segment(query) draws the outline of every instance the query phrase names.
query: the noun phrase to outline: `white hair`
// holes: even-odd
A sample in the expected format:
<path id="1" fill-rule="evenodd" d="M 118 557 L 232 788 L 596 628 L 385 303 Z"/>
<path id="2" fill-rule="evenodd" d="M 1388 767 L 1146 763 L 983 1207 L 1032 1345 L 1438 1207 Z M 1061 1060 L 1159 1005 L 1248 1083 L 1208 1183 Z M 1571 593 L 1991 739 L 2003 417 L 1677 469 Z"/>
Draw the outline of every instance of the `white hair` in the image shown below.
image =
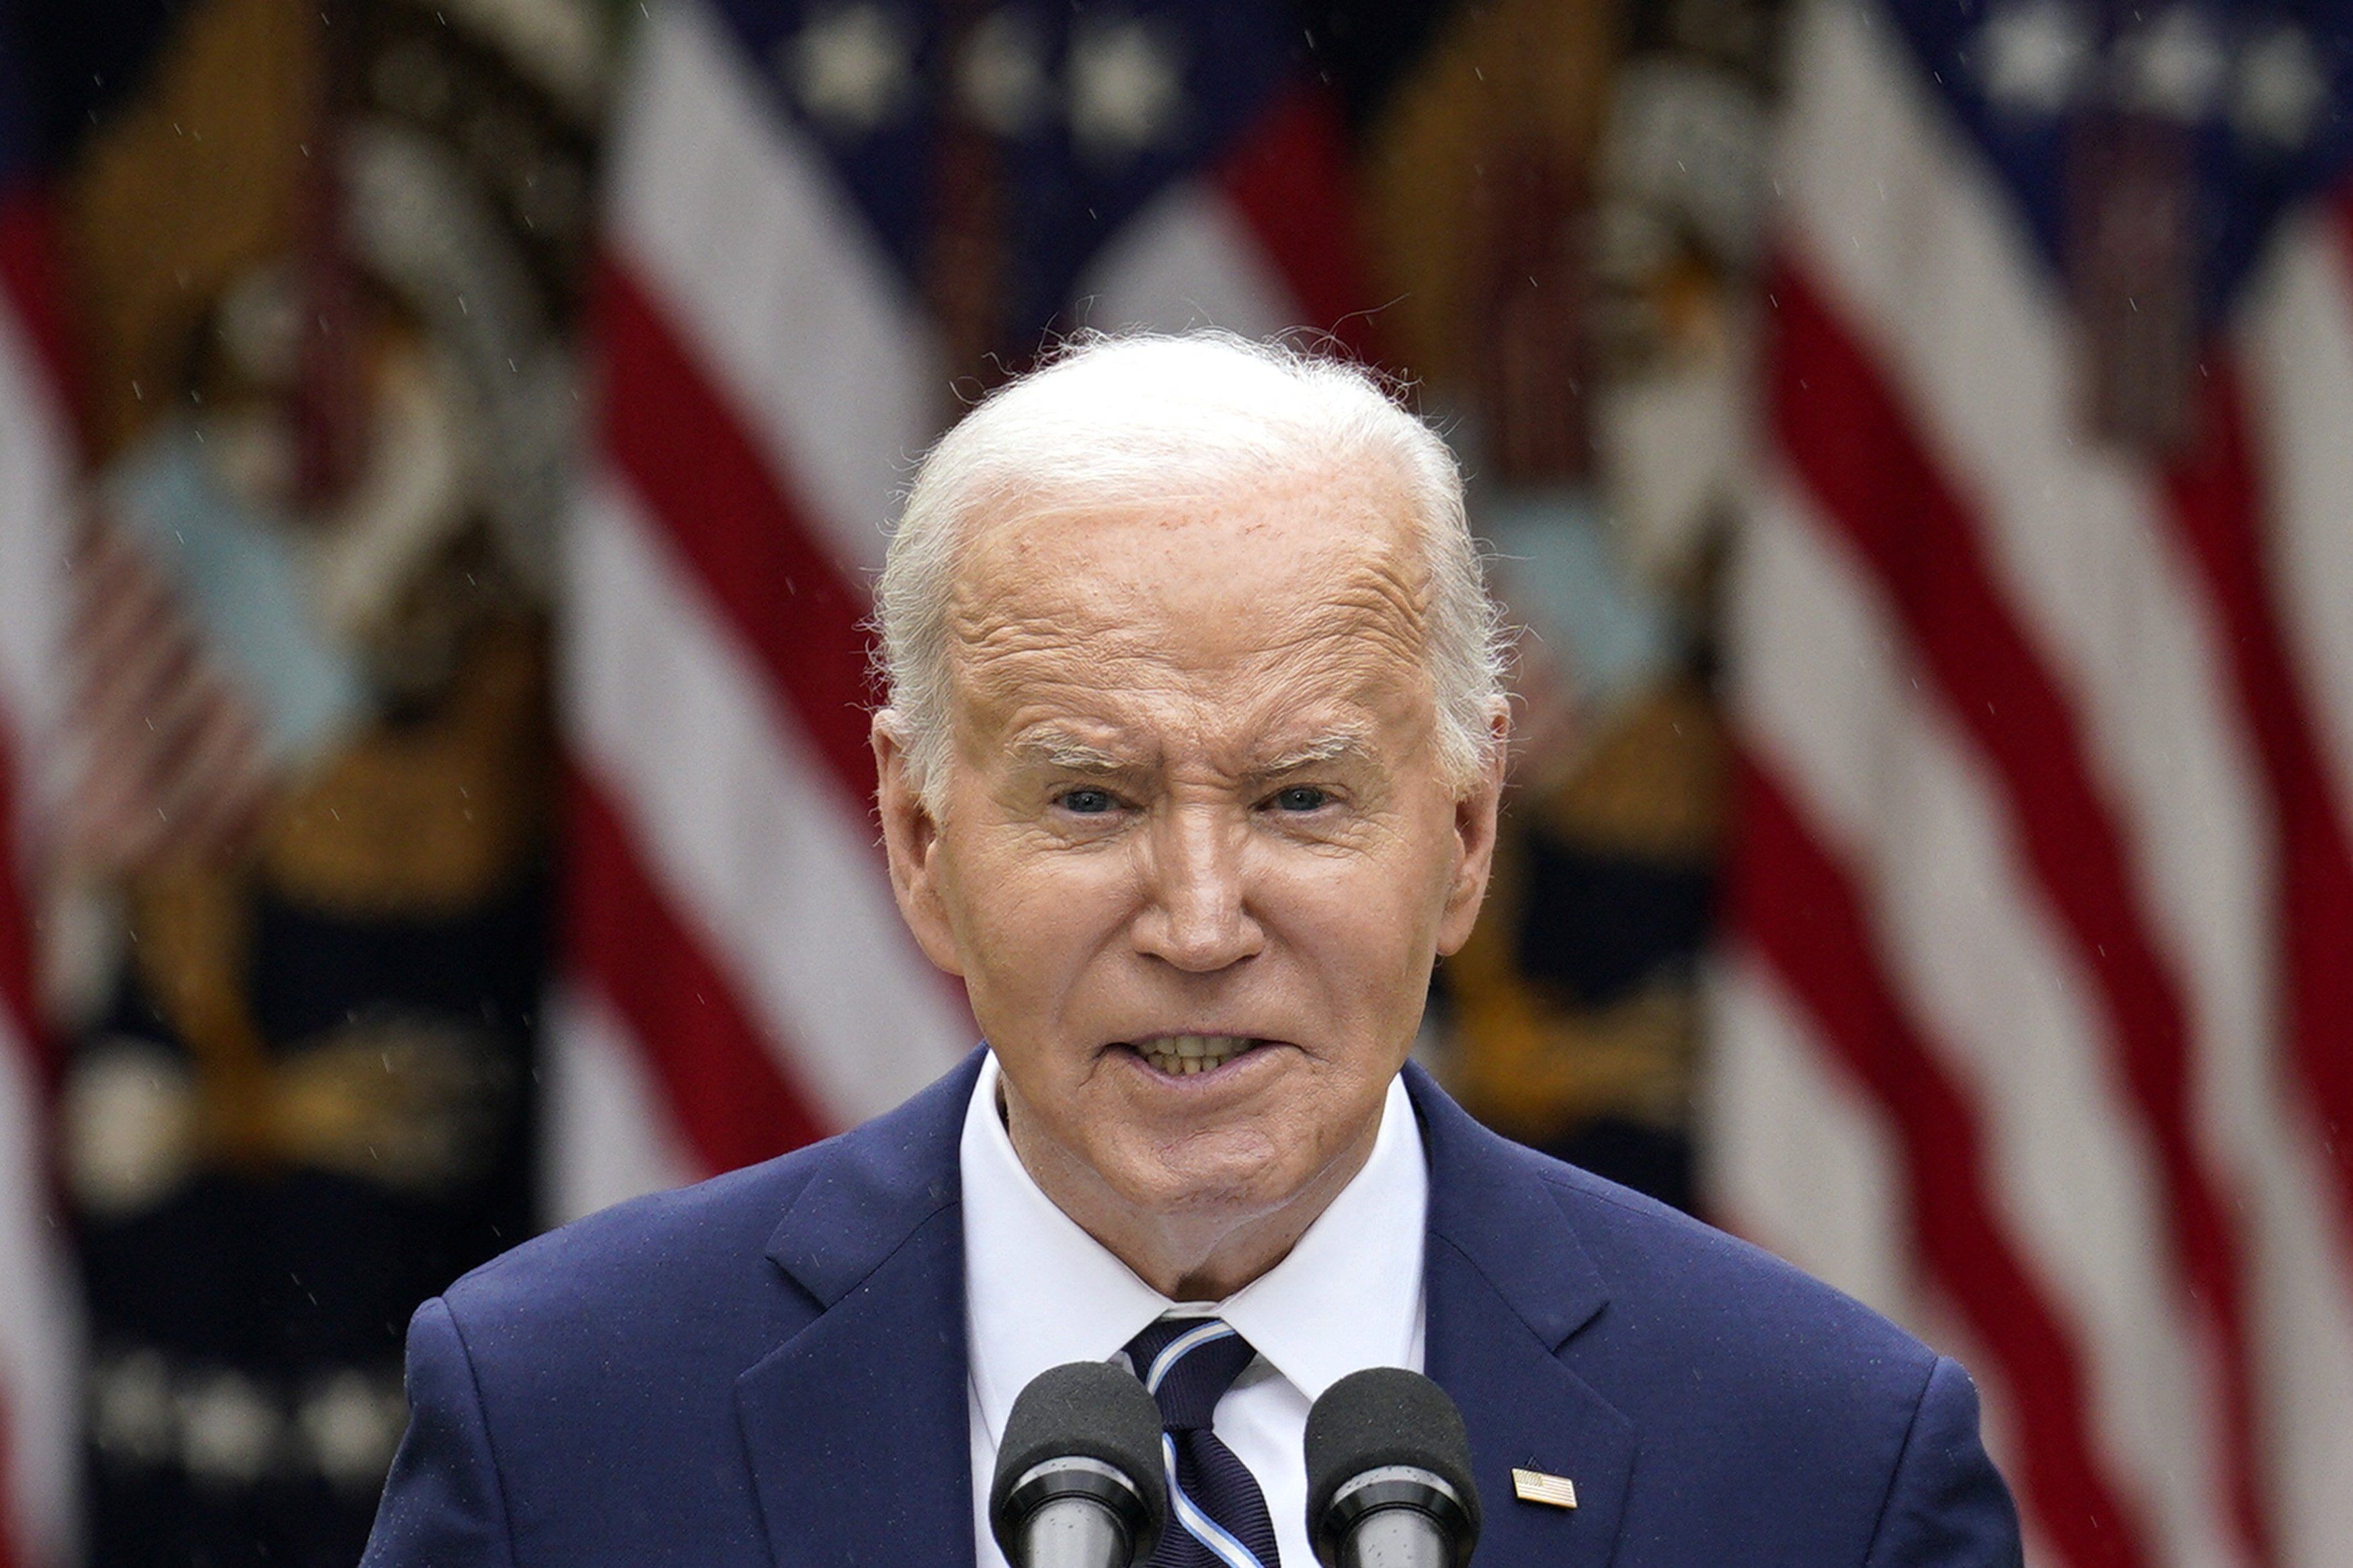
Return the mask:
<path id="1" fill-rule="evenodd" d="M 912 783 L 935 810 L 950 714 L 950 605 L 964 538 L 974 519 L 1005 508 L 1081 497 L 1089 505 L 1116 506 L 1229 489 L 1235 483 L 1306 468 L 1395 474 L 1416 528 L 1428 576 L 1425 657 L 1436 701 L 1439 757 L 1451 784 L 1465 787 L 1489 762 L 1505 657 L 1500 616 L 1485 588 L 1482 561 L 1467 526 L 1461 475 L 1445 442 L 1362 367 L 1281 345 L 1210 331 L 1180 336 L 1088 334 L 1065 344 L 1045 365 L 997 389 L 940 439 L 920 464 L 892 538 L 877 592 L 881 668 L 888 706 L 883 716 L 906 751 Z"/>

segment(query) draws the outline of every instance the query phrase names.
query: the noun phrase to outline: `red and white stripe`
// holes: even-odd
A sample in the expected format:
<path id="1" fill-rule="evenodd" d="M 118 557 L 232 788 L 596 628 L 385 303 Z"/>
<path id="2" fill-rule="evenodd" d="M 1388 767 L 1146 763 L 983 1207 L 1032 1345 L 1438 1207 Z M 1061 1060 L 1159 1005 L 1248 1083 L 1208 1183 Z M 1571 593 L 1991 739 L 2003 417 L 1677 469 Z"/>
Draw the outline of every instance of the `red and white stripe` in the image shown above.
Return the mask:
<path id="1" fill-rule="evenodd" d="M 571 757 L 565 979 L 553 1007 L 552 1199 L 559 1216 L 775 1152 L 884 1110 L 947 1068 L 972 1042 L 970 1017 L 898 921 L 872 822 L 865 617 L 892 506 L 947 399 L 934 331 L 817 147 L 786 117 L 732 33 L 697 0 L 672 0 L 641 23 L 611 142 L 605 249 L 593 316 L 603 375 L 600 434 L 569 543 L 563 706 Z M 1096 325 L 1219 323 L 1252 332 L 1336 320 L 1354 300 L 1335 244 L 1336 138 L 1311 100 L 1285 100 L 1229 163 L 1173 188 L 1103 254 L 1085 285 Z"/>
<path id="2" fill-rule="evenodd" d="M 147 551 L 102 510 L 83 522 L 74 558 L 68 679 L 73 700 L 74 781 L 62 804 L 58 837 L 85 874 L 122 875 L 144 869 L 162 858 L 232 843 L 250 828 L 266 806 L 271 782 L 259 721 L 233 682 L 224 676 L 181 610 L 174 588 Z"/>
<path id="3" fill-rule="evenodd" d="M 2348 1123 L 2353 865 L 2346 857 L 2346 715 L 2353 713 L 2347 631 L 2306 572 L 2353 586 L 2343 431 L 2353 426 L 2353 253 L 2341 225 L 2307 221 L 2283 237 L 2232 337 L 2213 345 L 2196 458 L 2160 470 L 2084 437 L 2065 309 L 2021 220 L 1882 17 L 1857 0 L 1822 0 L 1796 24 L 1767 391 L 1774 449 L 1735 576 L 1731 648 L 1746 757 L 1716 1068 L 1708 1104 L 1711 1186 L 1728 1216 L 1808 1265 L 1915 1323 L 1951 1322 L 1968 1339 L 2039 1552 L 2071 1564 L 2314 1563 L 2339 1561 L 2353 1523 L 2353 1140 L 2329 1147 L 2323 1119 Z"/>
<path id="4" fill-rule="evenodd" d="M 42 824 L 53 816 L 56 779 L 43 765 L 54 752 L 63 629 L 59 623 L 76 456 L 55 340 L 44 331 L 57 301 L 46 268 L 45 225 L 38 202 L 20 191 L 0 200 L 0 1568 L 28 1568 L 68 1561 L 76 1531 L 77 1334 L 62 1233 L 58 1229 L 47 1114 L 55 1075 L 37 1016 L 31 899 Z"/>

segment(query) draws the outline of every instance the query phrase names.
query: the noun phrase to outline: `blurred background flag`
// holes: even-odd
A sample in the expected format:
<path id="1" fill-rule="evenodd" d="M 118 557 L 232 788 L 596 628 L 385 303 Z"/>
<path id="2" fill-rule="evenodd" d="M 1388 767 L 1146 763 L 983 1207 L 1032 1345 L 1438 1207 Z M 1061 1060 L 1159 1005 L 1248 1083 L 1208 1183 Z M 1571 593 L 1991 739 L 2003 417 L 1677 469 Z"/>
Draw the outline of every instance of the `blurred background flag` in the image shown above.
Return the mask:
<path id="1" fill-rule="evenodd" d="M 37 79 L 87 455 L 64 485 L 17 460 L 56 421 L 11 384 L 0 714 L 34 723 L 13 738 L 43 857 L 36 915 L 43 1023 L 58 1056 L 48 1138 L 9 1132 L 0 1150 L 60 1202 L 62 1223 L 0 1235 L 0 1309 L 22 1304 L 42 1246 L 69 1238 L 89 1353 L 32 1360 L 82 1441 L 37 1485 L 54 1515 L 78 1514 L 87 1563 L 354 1562 L 403 1424 L 400 1338 L 415 1302 L 533 1229 L 533 1074 L 550 865 L 544 589 L 579 402 L 569 342 L 604 35 L 584 9 L 181 0 L 166 5 L 18 8 Z M 36 665 L 26 637 L 63 651 Z"/>
<path id="2" fill-rule="evenodd" d="M 2353 1519 L 2353 11 L 2328 4 L 2104 5 L 2063 0 L 1820 0 L 1793 16 L 1762 395 L 1769 449 L 1727 592 L 1726 657 L 1741 752 L 1728 909 L 1733 929 L 1703 1134 L 1721 1215 L 1965 1354 L 1978 1372 L 2038 1562 L 2116 1565 L 2341 1562 Z"/>
<path id="3" fill-rule="evenodd" d="M 558 1219 L 647 1188 L 756 1160 L 889 1108 L 948 1066 L 974 1038 L 961 999 L 918 952 L 894 911 L 872 821 L 865 616 L 897 490 L 933 437 L 1058 329 L 1219 325 L 1249 334 L 1345 327 L 1356 306 L 1336 115 L 1294 68 L 1301 36 L 1286 6 L 1250 0 L 1076 9 L 1064 5 L 733 4 L 670 0 L 643 17 L 615 107 L 593 329 L 601 356 L 603 410 L 567 552 L 569 626 L 561 709 L 573 767 L 565 979 L 554 1024 L 553 1204 Z"/>
<path id="4" fill-rule="evenodd" d="M 0 37 L 0 1566 L 59 1560 L 74 1535 L 75 1342 L 69 1308 L 68 1265 L 50 1180 L 48 1113 L 58 1072 L 36 1000 L 33 910 L 43 848 L 37 829 L 57 778 L 42 763 L 56 751 L 62 630 L 58 623 L 77 458 L 48 200 L 13 37 Z"/>

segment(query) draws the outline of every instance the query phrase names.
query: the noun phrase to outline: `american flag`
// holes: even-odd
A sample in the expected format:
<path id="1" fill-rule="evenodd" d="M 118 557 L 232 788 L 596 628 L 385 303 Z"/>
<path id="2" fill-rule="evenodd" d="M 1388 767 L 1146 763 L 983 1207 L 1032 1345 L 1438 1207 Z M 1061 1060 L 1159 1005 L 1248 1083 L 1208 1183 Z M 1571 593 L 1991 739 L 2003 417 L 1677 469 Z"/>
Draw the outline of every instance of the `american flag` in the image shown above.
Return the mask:
<path id="1" fill-rule="evenodd" d="M 2339 4 L 2103 4 L 2062 0 L 1824 0 L 1798 8 L 1777 182 L 1778 260 L 1767 282 L 1766 461 L 1731 584 L 1727 662 L 1745 760 L 1706 1147 L 1719 1211 L 1761 1240 L 1921 1328 L 1974 1367 L 2037 1562 L 2085 1565 L 2344 1563 L 2353 1533 L 2353 9 Z"/>
<path id="2" fill-rule="evenodd" d="M 559 1219 L 635 1192 L 758 1159 L 885 1110 L 947 1068 L 974 1039 L 961 996 L 920 955 L 893 909 L 872 820 L 865 616 L 898 487 L 980 375 L 1032 354 L 1049 327 L 1219 324 L 1249 334 L 1335 323 L 1354 304 L 1335 118 L 1292 67 L 1298 32 L 1284 6 L 1245 0 L 1106 5 L 668 1 L 641 17 L 613 126 L 595 326 L 604 380 L 599 429 L 569 543 L 564 718 L 573 765 L 565 981 L 553 1016 L 553 1197 Z"/>
<path id="3" fill-rule="evenodd" d="M 33 1568 L 67 1560 L 73 1531 L 75 1341 L 63 1237 L 56 1225 L 48 1121 L 55 1071 L 36 1012 L 32 905 L 41 846 L 36 826 L 51 816 L 56 773 L 43 764 L 54 755 L 64 631 L 59 620 L 77 461 L 47 213 L 8 55 L 0 52 L 0 1568 Z"/>

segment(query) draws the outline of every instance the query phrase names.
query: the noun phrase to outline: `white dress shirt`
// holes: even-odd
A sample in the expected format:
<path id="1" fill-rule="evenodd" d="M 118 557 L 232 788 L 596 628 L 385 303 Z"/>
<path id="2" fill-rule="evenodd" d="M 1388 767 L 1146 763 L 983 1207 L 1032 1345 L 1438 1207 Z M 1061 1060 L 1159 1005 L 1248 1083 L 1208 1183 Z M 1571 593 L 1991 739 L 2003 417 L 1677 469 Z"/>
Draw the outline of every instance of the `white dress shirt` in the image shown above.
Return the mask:
<path id="1" fill-rule="evenodd" d="M 1423 1256 L 1429 1175 L 1417 1124 L 1401 1080 L 1391 1081 L 1374 1149 L 1365 1165 L 1275 1268 L 1220 1303 L 1178 1303 L 1160 1295 L 1060 1210 L 1038 1186 L 1016 1154 L 997 1109 L 998 1063 L 988 1055 L 969 1104 L 961 1141 L 969 1379 L 968 1405 L 977 1568 L 1006 1568 L 987 1522 L 987 1497 L 1004 1426 L 1016 1397 L 1039 1373 L 1071 1361 L 1112 1359 L 1136 1334 L 1165 1314 L 1220 1316 L 1259 1352 L 1216 1408 L 1215 1432 L 1253 1472 L 1266 1498 L 1284 1568 L 1315 1568 L 1306 1532 L 1303 1434 L 1312 1401 L 1345 1373 L 1377 1364 L 1422 1370 L 1424 1348 Z"/>

